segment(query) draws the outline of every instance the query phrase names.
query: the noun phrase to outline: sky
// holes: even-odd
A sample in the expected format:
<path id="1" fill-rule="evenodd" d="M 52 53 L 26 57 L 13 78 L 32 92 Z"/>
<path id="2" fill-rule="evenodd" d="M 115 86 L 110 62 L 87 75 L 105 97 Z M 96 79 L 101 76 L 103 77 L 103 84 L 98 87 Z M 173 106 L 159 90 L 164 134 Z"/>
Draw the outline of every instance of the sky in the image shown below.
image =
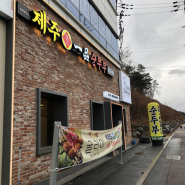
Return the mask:
<path id="1" fill-rule="evenodd" d="M 143 64 L 144 67 L 146 67 L 146 72 L 150 73 L 151 77 L 158 82 L 161 88 L 160 95 L 156 94 L 155 93 L 154 98 L 163 104 L 173 108 L 174 110 L 185 112 L 185 27 L 183 28 L 181 27 L 185 26 L 185 17 L 183 1 L 179 1 L 179 5 L 183 5 L 179 7 L 180 10 L 176 12 L 172 12 L 170 11 L 177 9 L 172 6 L 174 6 L 173 1 L 169 0 L 126 0 L 122 0 L 122 4 L 123 3 L 134 6 L 126 6 L 129 7 L 133 7 L 133 9 L 124 10 L 124 14 L 130 14 L 130 16 L 125 16 L 123 19 L 124 25 L 123 48 L 128 47 L 133 51 L 132 58 L 135 64 Z M 118 13 L 123 9 L 118 8 Z M 162 13 L 153 13 L 155 12 L 164 12 Z M 132 15 L 134 14 L 143 14 L 141 15 Z M 120 3 L 120 0 L 117 1 Z"/>

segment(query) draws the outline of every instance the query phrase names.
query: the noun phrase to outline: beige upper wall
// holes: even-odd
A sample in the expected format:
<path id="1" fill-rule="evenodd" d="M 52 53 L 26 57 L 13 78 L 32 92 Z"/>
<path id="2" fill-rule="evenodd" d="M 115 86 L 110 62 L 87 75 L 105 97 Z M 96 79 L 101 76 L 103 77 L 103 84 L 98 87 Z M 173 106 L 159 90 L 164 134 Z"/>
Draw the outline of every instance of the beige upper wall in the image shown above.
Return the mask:
<path id="1" fill-rule="evenodd" d="M 0 20 L 0 185 L 1 185 L 1 181 L 2 167 L 2 151 L 3 145 L 2 147 L 3 141 L 3 127 L 4 103 L 4 91 L 5 73 L 5 57 L 6 39 L 6 22 L 1 19 Z"/>
<path id="2" fill-rule="evenodd" d="M 91 1 L 95 2 L 94 3 L 101 12 L 106 20 L 107 20 L 112 28 L 117 34 L 118 35 L 117 17 L 117 13 L 115 9 L 113 7 L 110 1 L 111 0 L 89 0 Z"/>

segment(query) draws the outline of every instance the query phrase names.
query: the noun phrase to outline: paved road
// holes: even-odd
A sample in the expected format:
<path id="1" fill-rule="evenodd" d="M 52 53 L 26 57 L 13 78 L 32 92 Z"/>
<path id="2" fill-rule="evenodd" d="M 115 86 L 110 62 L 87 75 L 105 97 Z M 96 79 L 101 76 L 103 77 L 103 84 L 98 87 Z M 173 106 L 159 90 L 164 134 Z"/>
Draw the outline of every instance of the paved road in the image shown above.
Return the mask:
<path id="1" fill-rule="evenodd" d="M 185 169 L 185 129 L 178 129 L 175 133 L 164 149 L 164 146 L 153 146 L 150 144 L 140 144 L 124 152 L 123 153 L 123 164 L 119 164 L 119 157 L 115 157 L 101 165 L 90 171 L 74 179 L 65 185 L 113 185 L 117 184 L 132 185 L 142 185 L 140 184 L 147 185 L 185 185 L 185 177 L 184 173 Z M 166 159 L 166 155 L 181 155 L 181 160 Z M 167 139 L 164 139 L 164 145 L 166 141 L 167 143 Z"/>

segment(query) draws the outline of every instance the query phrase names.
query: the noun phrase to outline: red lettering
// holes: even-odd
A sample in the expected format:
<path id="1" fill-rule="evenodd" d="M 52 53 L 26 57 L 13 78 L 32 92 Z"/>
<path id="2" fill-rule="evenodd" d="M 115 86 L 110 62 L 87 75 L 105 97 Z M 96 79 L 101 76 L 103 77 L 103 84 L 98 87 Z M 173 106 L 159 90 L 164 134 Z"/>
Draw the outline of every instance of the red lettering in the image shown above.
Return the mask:
<path id="1" fill-rule="evenodd" d="M 92 66 L 94 66 L 95 68 L 96 64 L 96 58 L 94 53 L 93 51 L 90 57 L 91 62 Z"/>
<path id="2" fill-rule="evenodd" d="M 99 66 L 98 69 L 100 70 L 102 65 L 100 57 L 97 57 L 97 63 L 95 63 Z"/>
<path id="3" fill-rule="evenodd" d="M 102 68 L 104 74 L 106 71 L 106 64 L 103 60 L 102 63 Z"/>
<path id="4" fill-rule="evenodd" d="M 112 143 L 112 142 L 106 145 L 108 146 L 105 148 L 110 148 L 110 147 Z"/>
<path id="5" fill-rule="evenodd" d="M 112 146 L 114 146 L 118 143 L 120 143 L 120 139 L 118 138 L 117 140 L 113 142 Z"/>

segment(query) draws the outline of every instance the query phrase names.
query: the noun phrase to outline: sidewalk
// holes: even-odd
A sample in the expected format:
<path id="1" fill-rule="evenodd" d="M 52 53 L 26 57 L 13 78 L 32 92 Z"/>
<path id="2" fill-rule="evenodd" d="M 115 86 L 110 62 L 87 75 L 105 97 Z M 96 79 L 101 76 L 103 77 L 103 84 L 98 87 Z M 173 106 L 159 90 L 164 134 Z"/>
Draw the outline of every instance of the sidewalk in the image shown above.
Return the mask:
<path id="1" fill-rule="evenodd" d="M 124 182 L 124 184 L 136 184 L 139 179 L 147 168 L 152 162 L 155 157 L 159 152 L 162 148 L 164 146 L 158 146 L 154 148 L 153 148 L 151 144 L 139 144 L 123 152 L 123 164 L 119 164 L 120 160 L 119 156 L 117 156 L 108 160 L 108 161 L 93 169 L 72 180 L 71 179 L 67 177 L 59 180 L 56 185 L 68 184 L 69 185 L 91 185 L 102 184 L 100 185 L 107 184 L 114 184 L 122 182 Z M 68 182 L 66 184 L 66 178 L 68 179 Z"/>
<path id="2" fill-rule="evenodd" d="M 128 150 L 124 151 L 122 155 L 123 159 L 123 164 L 119 164 L 120 160 L 119 155 L 115 157 L 107 157 L 103 158 L 95 163 L 71 175 L 57 181 L 57 185 L 106 185 L 113 185 L 117 184 L 132 185 L 142 185 L 152 185 L 156 184 L 163 185 L 167 184 L 168 185 L 185 185 L 185 178 L 183 172 L 185 168 L 185 161 L 183 161 L 185 157 L 185 129 L 179 129 L 174 133 L 172 138 L 164 138 L 164 146 L 152 146 L 152 144 L 138 144 Z M 166 158 L 167 154 L 169 158 L 173 155 L 181 155 L 182 159 L 178 161 L 176 160 Z"/>
<path id="3" fill-rule="evenodd" d="M 183 125 L 183 129 L 177 129 L 169 143 L 157 162 L 156 163 L 145 180 L 143 184 L 144 185 L 154 185 L 158 184 L 163 185 L 185 185 L 185 177 L 184 173 L 185 167 L 185 131 L 184 127 L 185 125 Z M 180 155 L 181 159 L 179 161 L 178 158 Z M 172 158 L 171 157 L 175 159 L 169 159 L 167 158 Z"/>

